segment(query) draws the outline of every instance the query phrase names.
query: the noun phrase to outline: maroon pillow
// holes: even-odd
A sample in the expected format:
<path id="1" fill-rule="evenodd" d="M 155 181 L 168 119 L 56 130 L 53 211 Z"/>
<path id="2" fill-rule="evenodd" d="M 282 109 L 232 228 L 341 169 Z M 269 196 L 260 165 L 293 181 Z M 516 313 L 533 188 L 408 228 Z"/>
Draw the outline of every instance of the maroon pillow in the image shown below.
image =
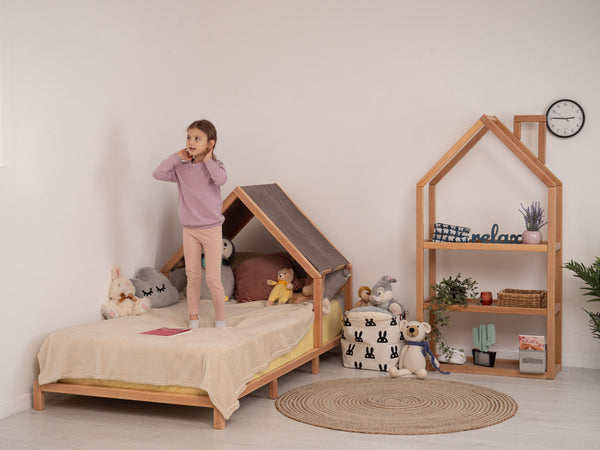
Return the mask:
<path id="1" fill-rule="evenodd" d="M 289 254 L 282 252 L 272 254 L 262 255 L 252 258 L 243 262 L 233 269 L 235 284 L 235 292 L 237 301 L 241 303 L 253 301 L 266 300 L 273 287 L 266 284 L 267 280 L 277 280 L 277 273 L 280 269 L 293 267 L 292 263 L 292 259 Z M 295 274 L 293 282 L 295 290 L 300 290 L 303 284 Z"/>

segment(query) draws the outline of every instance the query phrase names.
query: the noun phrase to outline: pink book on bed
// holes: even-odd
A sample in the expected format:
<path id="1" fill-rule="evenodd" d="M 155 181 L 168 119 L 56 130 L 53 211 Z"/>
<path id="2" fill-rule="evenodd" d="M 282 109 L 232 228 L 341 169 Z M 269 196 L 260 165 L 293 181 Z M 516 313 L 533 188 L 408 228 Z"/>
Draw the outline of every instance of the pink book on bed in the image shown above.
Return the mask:
<path id="1" fill-rule="evenodd" d="M 191 328 L 176 328 L 162 327 L 155 329 L 140 333 L 140 334 L 144 334 L 162 336 L 171 336 L 181 334 L 186 332 L 191 331 Z"/>

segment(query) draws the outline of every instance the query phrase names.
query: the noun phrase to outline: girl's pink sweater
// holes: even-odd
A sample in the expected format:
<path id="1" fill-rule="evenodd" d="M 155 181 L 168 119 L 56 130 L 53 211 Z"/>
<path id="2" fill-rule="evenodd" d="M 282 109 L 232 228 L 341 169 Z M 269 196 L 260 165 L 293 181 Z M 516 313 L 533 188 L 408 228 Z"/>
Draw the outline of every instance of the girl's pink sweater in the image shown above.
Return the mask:
<path id="1" fill-rule="evenodd" d="M 222 213 L 222 200 L 220 187 L 226 183 L 227 175 L 224 165 L 221 161 L 210 160 L 206 162 L 194 163 L 182 161 L 177 152 L 166 159 L 154 170 L 153 175 L 157 180 L 176 182 L 178 187 L 179 209 L 179 216 L 182 226 L 190 228 L 209 228 L 221 225 L 225 219 Z"/>

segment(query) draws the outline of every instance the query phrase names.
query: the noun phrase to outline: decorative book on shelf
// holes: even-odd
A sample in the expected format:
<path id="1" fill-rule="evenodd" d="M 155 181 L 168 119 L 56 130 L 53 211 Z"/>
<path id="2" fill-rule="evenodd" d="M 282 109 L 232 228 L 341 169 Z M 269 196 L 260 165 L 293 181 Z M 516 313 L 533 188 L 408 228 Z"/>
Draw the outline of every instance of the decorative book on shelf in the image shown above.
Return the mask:
<path id="1" fill-rule="evenodd" d="M 153 335 L 160 336 L 172 336 L 177 335 L 191 331 L 191 328 L 176 328 L 163 327 L 159 328 L 140 333 L 141 334 Z"/>

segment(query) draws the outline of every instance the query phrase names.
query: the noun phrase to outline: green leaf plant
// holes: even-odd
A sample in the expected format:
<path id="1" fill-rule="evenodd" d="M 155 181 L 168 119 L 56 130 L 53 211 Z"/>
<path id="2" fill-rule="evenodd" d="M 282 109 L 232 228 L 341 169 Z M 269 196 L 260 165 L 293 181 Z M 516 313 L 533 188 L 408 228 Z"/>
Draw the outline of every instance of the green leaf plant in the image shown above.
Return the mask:
<path id="1" fill-rule="evenodd" d="M 600 301 L 600 257 L 596 257 L 596 261 L 589 266 L 586 266 L 582 263 L 571 260 L 563 266 L 565 268 L 573 272 L 575 277 L 579 278 L 587 285 L 580 288 L 585 291 L 583 295 L 592 297 L 586 300 L 589 302 L 595 302 Z M 600 339 L 600 312 L 592 312 L 582 308 L 589 315 L 589 324 L 593 337 Z"/>
<path id="2" fill-rule="evenodd" d="M 449 359 L 452 355 L 453 349 L 448 345 L 446 340 L 441 331 L 441 327 L 449 325 L 450 320 L 448 309 L 448 305 L 460 305 L 465 306 L 468 304 L 468 300 L 478 298 L 479 294 L 477 288 L 478 283 L 470 278 L 462 278 L 459 272 L 455 277 L 444 278 L 432 287 L 434 294 L 431 298 L 428 308 L 430 318 L 433 318 L 433 324 L 429 339 L 435 341 L 443 355 Z"/>

